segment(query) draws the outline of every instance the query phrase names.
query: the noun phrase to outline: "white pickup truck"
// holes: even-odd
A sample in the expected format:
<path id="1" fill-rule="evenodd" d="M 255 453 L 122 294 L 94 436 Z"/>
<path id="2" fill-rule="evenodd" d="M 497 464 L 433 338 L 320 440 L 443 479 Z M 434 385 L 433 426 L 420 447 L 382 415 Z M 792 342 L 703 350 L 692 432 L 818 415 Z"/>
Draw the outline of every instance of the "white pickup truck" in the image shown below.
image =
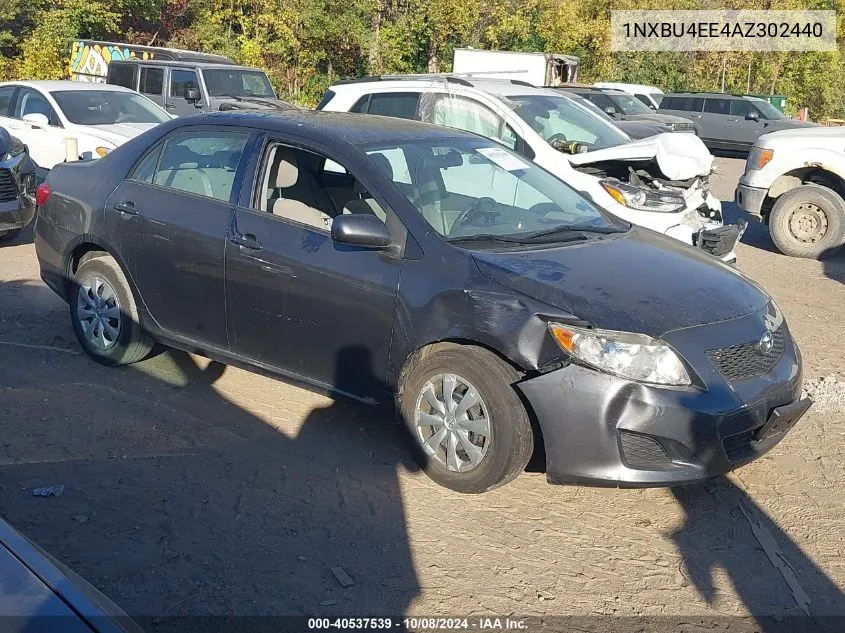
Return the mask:
<path id="1" fill-rule="evenodd" d="M 845 131 L 843 127 L 817 127 L 783 130 L 760 136 L 748 156 L 744 172 L 735 191 L 735 201 L 738 207 L 752 214 L 760 215 L 767 224 L 774 244 L 783 253 L 790 256 L 818 259 L 833 255 L 845 242 Z"/>

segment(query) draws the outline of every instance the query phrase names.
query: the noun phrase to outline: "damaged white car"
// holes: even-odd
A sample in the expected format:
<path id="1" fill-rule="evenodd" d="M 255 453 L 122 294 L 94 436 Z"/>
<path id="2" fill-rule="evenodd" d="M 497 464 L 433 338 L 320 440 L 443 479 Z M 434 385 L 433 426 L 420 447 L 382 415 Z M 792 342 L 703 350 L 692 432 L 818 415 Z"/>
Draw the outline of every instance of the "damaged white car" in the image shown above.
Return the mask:
<path id="1" fill-rule="evenodd" d="M 720 202 L 708 191 L 713 157 L 696 135 L 662 134 L 634 142 L 621 130 L 565 95 L 517 81 L 442 75 L 409 75 L 366 78 L 335 83 L 326 93 L 317 109 L 375 114 L 419 120 L 474 132 L 499 142 L 529 158 L 621 218 L 665 234 L 702 249 L 727 262 L 736 261 L 735 248 L 746 225 L 723 225 Z"/>

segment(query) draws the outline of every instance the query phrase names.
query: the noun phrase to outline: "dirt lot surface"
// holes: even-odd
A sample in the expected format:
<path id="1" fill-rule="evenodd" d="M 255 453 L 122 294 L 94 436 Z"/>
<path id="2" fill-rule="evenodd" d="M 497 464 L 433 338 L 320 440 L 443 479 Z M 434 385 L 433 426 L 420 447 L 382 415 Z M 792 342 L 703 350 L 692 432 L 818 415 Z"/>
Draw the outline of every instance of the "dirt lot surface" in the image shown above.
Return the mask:
<path id="1" fill-rule="evenodd" d="M 397 431 L 389 421 L 356 404 L 331 399 L 280 381 L 172 351 L 120 371 L 103 368 L 84 358 L 72 334 L 66 306 L 41 283 L 30 235 L 0 249 L 0 495 L 3 517 L 136 616 L 324 614 L 470 614 L 764 615 L 839 615 L 845 630 L 845 461 L 845 411 L 811 412 L 778 447 L 759 461 L 704 486 L 673 490 L 615 490 L 548 486 L 542 474 L 526 473 L 509 486 L 481 496 L 464 496 L 439 488 L 415 469 Z M 803 351 L 807 379 L 835 373 L 845 381 L 842 340 L 845 329 L 845 256 L 823 262 L 790 259 L 775 252 L 763 226 L 752 225 L 739 252 L 739 268 L 777 298 Z M 743 162 L 721 158 L 714 188 L 721 199 L 730 201 Z M 64 484 L 62 497 L 33 497 L 34 486 Z M 343 589 L 330 569 L 344 569 L 355 585 Z M 150 630 L 189 630 L 166 622 Z"/>

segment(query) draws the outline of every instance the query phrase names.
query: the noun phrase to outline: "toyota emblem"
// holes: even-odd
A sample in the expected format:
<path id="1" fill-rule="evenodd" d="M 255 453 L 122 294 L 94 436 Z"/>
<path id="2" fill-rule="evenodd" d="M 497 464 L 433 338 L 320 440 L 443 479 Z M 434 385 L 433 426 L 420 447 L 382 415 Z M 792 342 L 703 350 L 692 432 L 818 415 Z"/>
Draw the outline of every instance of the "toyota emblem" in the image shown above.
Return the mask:
<path id="1" fill-rule="evenodd" d="M 758 343 L 758 347 L 761 353 L 765 355 L 769 354 L 772 350 L 774 346 L 773 336 L 770 331 L 766 331 L 761 337 Z"/>

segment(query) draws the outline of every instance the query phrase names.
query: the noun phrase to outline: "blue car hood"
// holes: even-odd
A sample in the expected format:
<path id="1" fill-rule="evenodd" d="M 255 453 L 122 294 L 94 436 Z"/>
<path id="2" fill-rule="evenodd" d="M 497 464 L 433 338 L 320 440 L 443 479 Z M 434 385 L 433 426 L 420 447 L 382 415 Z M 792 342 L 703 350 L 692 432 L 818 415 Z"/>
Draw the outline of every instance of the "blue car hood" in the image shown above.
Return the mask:
<path id="1" fill-rule="evenodd" d="M 635 227 L 623 235 L 611 236 L 583 243 L 570 243 L 563 246 L 519 251 L 473 251 L 472 255 L 483 275 L 501 285 L 567 312 L 600 328 L 643 333 L 657 337 L 671 330 L 737 318 L 762 308 L 770 298 L 750 280 L 703 252 L 666 237 Z"/>

